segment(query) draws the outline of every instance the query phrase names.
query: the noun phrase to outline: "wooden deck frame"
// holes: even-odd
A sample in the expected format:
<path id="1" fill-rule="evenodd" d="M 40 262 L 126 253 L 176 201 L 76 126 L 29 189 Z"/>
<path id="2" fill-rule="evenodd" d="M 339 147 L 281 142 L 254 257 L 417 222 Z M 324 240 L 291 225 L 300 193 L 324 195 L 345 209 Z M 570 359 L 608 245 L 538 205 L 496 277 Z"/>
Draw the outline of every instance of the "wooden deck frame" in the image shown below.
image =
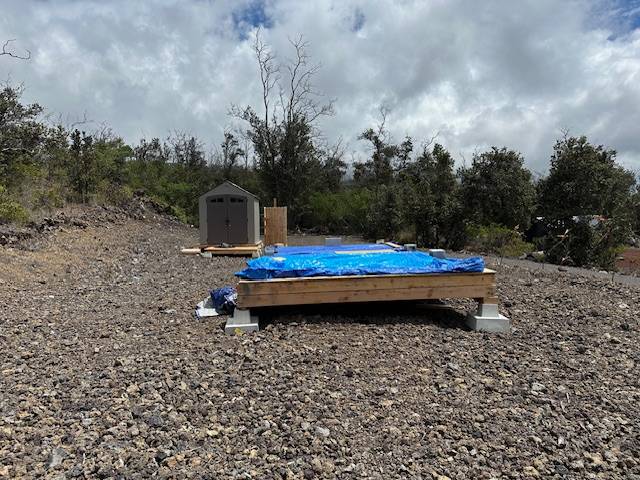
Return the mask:
<path id="1" fill-rule="evenodd" d="M 478 303 L 477 312 L 470 312 L 467 317 L 467 326 L 474 330 L 506 333 L 510 331 L 510 320 L 498 313 L 498 299 L 496 295 L 495 271 L 485 268 L 483 272 L 473 273 L 446 273 L 411 275 L 385 275 L 322 277 L 302 277 L 252 281 L 244 280 L 240 281 L 237 287 L 238 295 L 236 311 L 227 321 L 225 332 L 231 334 L 240 331 L 254 331 L 259 329 L 258 319 L 251 310 L 262 307 L 313 304 L 331 304 L 335 303 L 441 299 L 446 298 L 474 298 Z"/>
<path id="2" fill-rule="evenodd" d="M 486 268 L 482 273 L 448 273 L 409 275 L 386 275 L 288 278 L 254 281 L 241 280 L 237 287 L 239 309 L 249 309 L 258 307 L 309 304 L 433 299 L 448 298 L 473 298 L 484 304 L 497 304 L 495 285 L 495 271 Z"/>

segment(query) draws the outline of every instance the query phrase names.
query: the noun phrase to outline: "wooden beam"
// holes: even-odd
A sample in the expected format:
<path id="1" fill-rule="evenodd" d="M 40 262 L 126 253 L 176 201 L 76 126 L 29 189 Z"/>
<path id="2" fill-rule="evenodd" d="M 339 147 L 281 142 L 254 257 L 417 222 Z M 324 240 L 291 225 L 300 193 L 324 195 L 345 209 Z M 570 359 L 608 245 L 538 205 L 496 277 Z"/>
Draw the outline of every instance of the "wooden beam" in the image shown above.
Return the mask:
<path id="1" fill-rule="evenodd" d="M 481 273 L 447 273 L 416 275 L 386 275 L 290 278 L 253 281 L 241 280 L 237 287 L 239 308 L 249 308 L 267 306 L 330 303 L 431 299 L 448 298 L 466 298 L 485 299 L 486 304 L 496 298 L 495 271 L 486 269 Z"/>
<path id="2" fill-rule="evenodd" d="M 261 294 L 253 295 L 238 295 L 238 308 L 249 308 L 269 306 L 335 303 L 385 301 L 434 299 L 446 298 L 489 297 L 495 295 L 495 287 L 491 285 L 465 285 L 456 287 L 422 287 L 399 289 L 384 289 L 370 290 L 360 289 L 337 291 L 294 293 Z"/>
<path id="3" fill-rule="evenodd" d="M 206 247 L 201 248 L 201 252 L 210 253 L 213 255 L 227 255 L 250 256 L 262 249 L 262 243 L 260 242 L 257 244 L 241 245 L 226 247 L 204 246 Z"/>
<path id="4" fill-rule="evenodd" d="M 415 288 L 451 287 L 466 286 L 493 286 L 495 282 L 495 273 L 481 273 L 426 274 L 422 275 L 379 275 L 357 276 L 319 277 L 307 277 L 276 279 L 255 281 L 241 280 L 237 287 L 238 293 L 244 295 L 291 293 L 326 292 L 361 290 L 385 290 Z"/>
<path id="5" fill-rule="evenodd" d="M 181 254 L 188 255 L 198 255 L 201 253 L 201 249 L 199 248 L 185 248 L 181 249 Z"/>

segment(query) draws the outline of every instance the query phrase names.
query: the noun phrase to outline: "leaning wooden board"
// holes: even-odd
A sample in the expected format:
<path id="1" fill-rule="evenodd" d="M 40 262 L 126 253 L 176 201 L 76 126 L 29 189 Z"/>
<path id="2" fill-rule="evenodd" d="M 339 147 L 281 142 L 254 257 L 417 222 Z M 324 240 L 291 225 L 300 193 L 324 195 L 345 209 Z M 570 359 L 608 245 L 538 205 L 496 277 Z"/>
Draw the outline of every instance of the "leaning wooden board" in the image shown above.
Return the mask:
<path id="1" fill-rule="evenodd" d="M 237 307 L 241 309 L 270 306 L 330 303 L 433 299 L 446 298 L 475 298 L 481 303 L 497 303 L 495 283 L 495 271 L 485 268 L 483 272 L 471 273 L 445 273 L 410 275 L 382 275 L 323 277 L 303 277 L 253 281 L 241 280 L 237 287 L 238 296 Z"/>

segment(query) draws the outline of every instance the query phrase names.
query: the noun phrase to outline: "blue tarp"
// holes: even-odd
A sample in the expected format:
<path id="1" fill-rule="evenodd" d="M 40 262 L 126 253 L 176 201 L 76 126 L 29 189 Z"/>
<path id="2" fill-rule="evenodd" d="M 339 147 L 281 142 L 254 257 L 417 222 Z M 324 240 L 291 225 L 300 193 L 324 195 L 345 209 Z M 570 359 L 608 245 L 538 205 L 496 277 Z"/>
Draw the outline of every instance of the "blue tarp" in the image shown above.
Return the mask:
<path id="1" fill-rule="evenodd" d="M 484 268 L 484 260 L 480 257 L 474 257 L 463 259 L 439 259 L 418 251 L 389 251 L 391 252 L 343 254 L 330 252 L 285 256 L 278 254 L 274 256 L 264 256 L 247 262 L 247 268 L 234 274 L 240 278 L 252 280 L 279 278 L 325 276 L 401 274 L 417 274 L 459 272 L 482 272 Z"/>
<path id="2" fill-rule="evenodd" d="M 235 308 L 237 299 L 237 293 L 234 287 L 226 286 L 210 291 L 210 294 L 213 306 L 218 313 L 225 314 L 232 314 Z"/>
<path id="3" fill-rule="evenodd" d="M 345 251 L 388 250 L 390 251 L 395 250 L 391 246 L 384 244 L 352 244 L 344 245 L 339 245 L 332 246 L 324 245 L 309 245 L 301 246 L 279 247 L 275 247 L 275 251 L 277 255 L 286 256 L 306 254 L 316 254 L 329 253 L 337 251 Z"/>

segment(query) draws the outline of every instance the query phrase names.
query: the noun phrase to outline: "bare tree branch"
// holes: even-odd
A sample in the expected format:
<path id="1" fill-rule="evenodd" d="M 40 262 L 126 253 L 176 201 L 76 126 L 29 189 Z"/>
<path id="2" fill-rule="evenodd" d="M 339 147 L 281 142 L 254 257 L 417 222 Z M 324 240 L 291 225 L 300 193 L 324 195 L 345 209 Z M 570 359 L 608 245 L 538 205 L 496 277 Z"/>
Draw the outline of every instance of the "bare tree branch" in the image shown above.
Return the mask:
<path id="1" fill-rule="evenodd" d="M 260 69 L 260 76 L 262 87 L 265 125 L 268 125 L 269 119 L 269 109 L 271 92 L 280 80 L 279 72 L 279 68 L 275 62 L 276 58 L 268 46 L 263 42 L 260 29 L 258 29 L 253 47 Z"/>
<path id="2" fill-rule="evenodd" d="M 309 57 L 307 50 L 309 44 L 304 39 L 300 34 L 296 40 L 288 39 L 295 51 L 295 58 L 289 61 L 287 68 L 290 76 L 289 83 L 288 101 L 285 114 L 288 122 L 292 121 L 294 115 L 304 115 L 309 123 L 313 124 L 318 117 L 326 115 L 332 115 L 334 112 L 334 99 L 329 99 L 328 103 L 319 103 L 317 97 L 324 97 L 324 95 L 314 89 L 312 82 L 312 78 L 321 69 L 321 64 L 309 65 Z"/>
<path id="3" fill-rule="evenodd" d="M 440 133 L 440 131 L 438 131 L 427 141 L 423 141 L 422 146 L 423 150 L 425 150 L 429 148 L 434 142 L 436 140 Z"/>
<path id="4" fill-rule="evenodd" d="M 15 41 L 15 39 L 7 39 L 3 45 L 2 50 L 0 53 L 0 56 L 6 55 L 13 58 L 25 60 L 29 60 L 31 58 L 31 54 L 30 50 L 26 49 L 24 50 L 28 53 L 26 53 L 26 56 L 21 56 L 23 55 L 16 54 L 8 50 L 7 49 L 10 43 Z"/>

